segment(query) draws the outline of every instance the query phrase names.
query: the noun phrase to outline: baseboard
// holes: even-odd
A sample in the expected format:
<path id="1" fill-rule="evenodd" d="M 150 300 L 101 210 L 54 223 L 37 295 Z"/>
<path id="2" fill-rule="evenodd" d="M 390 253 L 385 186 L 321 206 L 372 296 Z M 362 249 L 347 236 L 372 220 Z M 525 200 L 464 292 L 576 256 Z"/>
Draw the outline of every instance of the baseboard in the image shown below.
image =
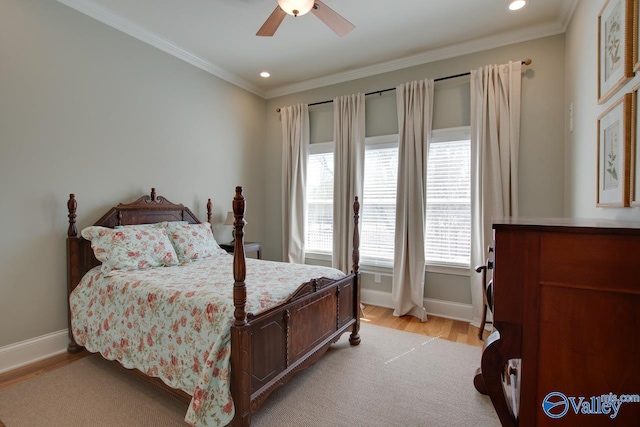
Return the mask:
<path id="1" fill-rule="evenodd" d="M 68 333 L 67 329 L 55 332 L 0 348 L 0 373 L 6 372 L 64 352 L 68 344 Z M 428 314 L 463 321 L 472 321 L 472 305 L 432 299 L 424 299 L 424 305 Z M 361 301 L 365 304 L 370 304 L 387 308 L 393 308 L 391 293 L 373 290 L 361 289 Z"/>
<path id="2" fill-rule="evenodd" d="M 65 352 L 69 341 L 68 332 L 66 329 L 6 346 L 0 348 L 0 373 L 7 372 L 52 356 Z"/>
<path id="3" fill-rule="evenodd" d="M 472 305 L 440 300 L 424 298 L 424 306 L 428 314 L 440 317 L 469 322 L 473 319 L 473 314 Z M 368 304 L 389 308 L 393 308 L 392 297 L 390 292 L 377 291 L 375 290 L 361 289 L 361 303 Z"/>

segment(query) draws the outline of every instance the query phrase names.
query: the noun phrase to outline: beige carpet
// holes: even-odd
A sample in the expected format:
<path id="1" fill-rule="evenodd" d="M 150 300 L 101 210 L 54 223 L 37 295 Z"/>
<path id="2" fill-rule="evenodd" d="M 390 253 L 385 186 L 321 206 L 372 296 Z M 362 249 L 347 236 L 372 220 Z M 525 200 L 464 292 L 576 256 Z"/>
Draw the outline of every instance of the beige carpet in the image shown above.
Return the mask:
<path id="1" fill-rule="evenodd" d="M 356 347 L 350 347 L 346 335 L 314 366 L 297 376 L 287 386 L 276 391 L 253 418 L 252 426 L 349 426 L 500 426 L 488 397 L 478 394 L 473 387 L 473 376 L 480 359 L 481 348 L 370 325 L 363 322 L 361 333 L 362 343 Z M 0 390 L 0 419 L 8 427 L 40 427 L 185 426 L 183 419 L 186 406 L 117 365 L 103 360 L 98 356 L 89 356 L 77 362 L 7 388 Z"/>

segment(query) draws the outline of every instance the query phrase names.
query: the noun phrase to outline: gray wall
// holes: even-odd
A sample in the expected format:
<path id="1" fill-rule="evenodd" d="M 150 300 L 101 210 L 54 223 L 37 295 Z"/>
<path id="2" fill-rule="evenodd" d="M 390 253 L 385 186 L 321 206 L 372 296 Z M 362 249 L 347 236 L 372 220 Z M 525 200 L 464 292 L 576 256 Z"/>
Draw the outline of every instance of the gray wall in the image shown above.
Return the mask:
<path id="1" fill-rule="evenodd" d="M 625 93 L 631 93 L 633 87 L 640 83 L 640 72 L 604 104 L 598 106 L 597 99 L 598 66 L 597 57 L 598 35 L 598 15 L 605 1 L 580 1 L 566 34 L 566 87 L 565 112 L 569 112 L 569 105 L 574 104 L 574 130 L 570 132 L 567 118 L 564 127 L 566 145 L 565 166 L 567 195 L 565 200 L 567 216 L 581 218 L 598 218 L 640 221 L 640 208 L 608 208 L 596 207 L 597 169 L 597 118 Z"/>
<path id="2" fill-rule="evenodd" d="M 78 198 L 78 224 L 80 228 L 89 225 L 115 203 L 132 201 L 156 187 L 159 194 L 171 201 L 189 206 L 204 220 L 207 198 L 213 198 L 215 222 L 222 222 L 231 205 L 235 185 L 244 185 L 248 203 L 248 240 L 262 240 L 264 194 L 264 154 L 265 101 L 260 98 L 60 4 L 49 0 L 0 0 L 0 198 L 2 205 L 2 220 L 0 224 L 0 347 L 66 328 L 66 289 L 65 239 L 68 222 L 66 203 L 70 192 Z"/>
<path id="3" fill-rule="evenodd" d="M 281 259 L 281 192 L 280 188 L 281 164 L 281 134 L 278 107 L 301 103 L 311 103 L 358 92 L 368 92 L 394 87 L 402 83 L 427 77 L 434 78 L 462 73 L 489 64 L 498 64 L 529 57 L 533 59 L 533 65 L 524 68 L 522 88 L 520 170 L 520 216 L 543 217 L 562 217 L 564 213 L 564 164 L 563 123 L 565 48 L 563 34 L 431 63 L 370 77 L 271 99 L 267 102 L 266 125 L 266 158 L 268 166 L 266 170 L 266 198 L 275 202 L 265 206 L 266 222 L 271 225 L 265 232 L 265 251 L 268 258 Z M 462 78 L 435 84 L 434 128 L 469 125 L 469 78 Z M 366 112 L 366 128 L 367 136 L 397 133 L 397 121 L 394 91 L 380 96 L 376 95 L 367 97 Z M 469 277 L 427 273 L 425 291 L 426 298 L 471 304 Z M 332 104 L 310 107 L 312 142 L 332 140 Z M 371 275 L 364 275 L 363 288 L 391 292 L 391 278 L 383 276 L 380 284 L 375 284 Z"/>
<path id="4" fill-rule="evenodd" d="M 66 279 L 64 241 L 68 224 L 66 202 L 71 191 L 78 197 L 78 228 L 88 225 L 115 203 L 131 201 L 155 187 L 160 195 L 193 208 L 203 218 L 207 197 L 214 202 L 214 223 L 221 223 L 230 206 L 234 185 L 244 185 L 248 203 L 247 239 L 264 241 L 266 258 L 281 260 L 281 131 L 277 107 L 392 87 L 411 80 L 455 74 L 488 64 L 531 57 L 534 61 L 523 77 L 520 212 L 527 216 L 562 216 L 564 207 L 563 143 L 565 40 L 561 35 L 486 51 L 272 99 L 266 101 L 62 5 L 48 0 L 0 0 L 0 190 L 3 218 L 0 228 L 0 347 L 66 328 Z M 448 127 L 468 124 L 468 79 L 436 84 L 435 127 Z M 372 136 L 397 132 L 394 93 L 367 99 L 367 135 Z M 468 277 L 428 273 L 426 297 L 470 304 Z M 318 142 L 332 139 L 332 106 L 312 107 L 312 141 Z M 364 287 L 390 292 L 390 278 L 383 276 L 381 285 L 365 275 Z M 578 56 L 577 52 L 592 43 L 580 44 L 572 23 L 569 55 Z M 582 207 L 572 195 L 566 205 L 573 212 Z M 590 6 L 580 5 L 577 15 L 593 14 Z M 567 188 L 574 192 L 575 183 L 567 177 Z M 592 32 L 592 16 L 583 24 Z M 568 168 L 575 161 L 568 148 Z M 569 62 L 567 70 L 581 70 Z"/>

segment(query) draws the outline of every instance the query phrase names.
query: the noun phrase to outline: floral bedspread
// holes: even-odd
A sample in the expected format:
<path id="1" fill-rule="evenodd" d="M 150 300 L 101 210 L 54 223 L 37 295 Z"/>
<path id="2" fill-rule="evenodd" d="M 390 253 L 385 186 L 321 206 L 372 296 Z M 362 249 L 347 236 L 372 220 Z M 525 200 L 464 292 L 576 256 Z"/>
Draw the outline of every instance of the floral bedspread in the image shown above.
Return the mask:
<path id="1" fill-rule="evenodd" d="M 118 271 L 106 276 L 97 267 L 88 272 L 70 296 L 72 330 L 76 342 L 92 352 L 99 352 L 108 360 L 117 360 L 126 368 L 136 368 L 151 376 L 158 377 L 170 386 L 184 391 L 193 397 L 184 420 L 195 426 L 224 426 L 232 420 L 234 412 L 230 391 L 230 328 L 233 322 L 233 257 L 225 254 L 210 259 L 177 266 L 133 271 Z M 341 278 L 343 273 L 332 268 L 247 259 L 247 312 L 258 313 L 277 305 L 288 298 L 302 283 L 317 277 Z"/>

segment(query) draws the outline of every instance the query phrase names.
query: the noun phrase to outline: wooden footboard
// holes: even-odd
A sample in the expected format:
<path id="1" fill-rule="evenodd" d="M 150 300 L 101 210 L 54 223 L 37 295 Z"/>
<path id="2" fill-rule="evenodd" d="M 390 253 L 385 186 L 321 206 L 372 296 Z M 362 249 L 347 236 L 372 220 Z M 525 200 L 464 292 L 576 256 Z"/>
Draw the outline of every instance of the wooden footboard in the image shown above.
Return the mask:
<path id="1" fill-rule="evenodd" d="M 360 325 L 359 240 L 358 226 L 360 206 L 357 197 L 354 203 L 353 271 L 341 280 L 315 279 L 302 284 L 286 302 L 258 315 L 246 313 L 246 262 L 244 248 L 244 222 L 245 202 L 241 187 L 237 187 L 233 202 L 235 237 L 233 272 L 234 323 L 231 328 L 231 388 L 235 409 L 232 426 L 249 426 L 252 416 L 274 390 L 288 382 L 294 374 L 314 364 L 343 333 L 350 331 L 350 344 L 360 344 Z M 200 223 L 197 217 L 187 208 L 157 196 L 153 188 L 150 196 L 144 196 L 132 203 L 116 205 L 94 224 L 107 227 L 168 221 L 186 221 L 190 223 Z M 68 295 L 77 286 L 84 274 L 99 263 L 94 255 L 89 242 L 78 235 L 76 224 L 77 201 L 72 193 L 68 202 L 69 226 L 67 236 Z M 168 390 L 188 403 L 191 398 L 187 394 L 164 385 L 161 380 L 140 374 L 151 382 Z M 69 316 L 69 353 L 81 350 L 74 340 Z M 211 200 L 207 205 L 207 220 L 211 220 Z"/>
<path id="2" fill-rule="evenodd" d="M 275 389 L 287 383 L 294 374 L 314 364 L 344 332 L 351 330 L 350 343 L 357 346 L 360 342 L 359 330 L 360 326 L 360 289 L 358 268 L 359 254 L 359 236 L 358 232 L 359 204 L 357 197 L 354 203 L 353 273 L 337 281 L 326 279 L 315 279 L 301 285 L 291 298 L 283 304 L 257 316 L 245 313 L 246 299 L 246 287 L 244 282 L 246 274 L 243 234 L 245 204 L 241 186 L 237 187 L 233 205 L 235 219 L 234 288 L 235 321 L 231 329 L 231 386 L 235 409 L 232 426 L 250 426 L 251 417 Z"/>

